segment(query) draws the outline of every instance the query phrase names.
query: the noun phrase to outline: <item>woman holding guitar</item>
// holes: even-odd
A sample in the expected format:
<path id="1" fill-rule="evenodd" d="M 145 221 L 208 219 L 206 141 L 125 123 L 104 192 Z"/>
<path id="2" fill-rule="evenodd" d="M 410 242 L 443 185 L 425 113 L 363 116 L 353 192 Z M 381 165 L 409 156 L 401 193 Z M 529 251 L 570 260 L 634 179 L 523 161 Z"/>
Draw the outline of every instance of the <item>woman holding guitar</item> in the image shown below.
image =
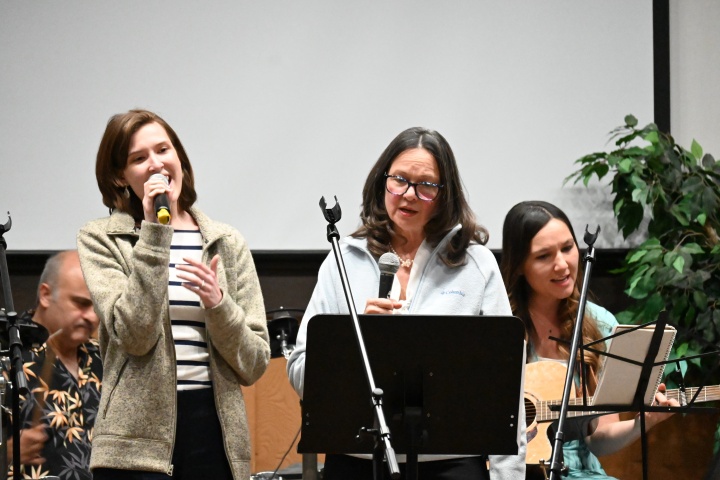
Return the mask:
<path id="1" fill-rule="evenodd" d="M 528 346 L 527 363 L 542 362 L 551 367 L 558 367 L 558 362 L 566 364 L 569 357 L 568 345 L 551 340 L 550 336 L 570 340 L 579 305 L 581 274 L 578 245 L 570 222 L 562 211 L 550 203 L 539 201 L 528 201 L 514 205 L 504 220 L 501 271 L 508 293 L 513 313 L 524 322 Z M 640 418 L 621 421 L 618 413 L 613 413 L 583 422 L 567 422 L 578 429 L 577 434 L 565 437 L 578 439 L 565 442 L 563 446 L 564 464 L 569 470 L 568 478 L 599 479 L 612 479 L 604 471 L 597 457 L 614 453 L 640 437 Z M 589 301 L 586 306 L 581 342 L 586 343 L 608 336 L 618 321 L 609 311 Z M 588 396 L 593 394 L 597 383 L 597 374 L 601 364 L 600 355 L 585 351 L 584 360 L 589 369 L 586 376 Z M 672 414 L 654 412 L 646 414 L 646 428 L 650 428 L 668 418 Z M 660 391 L 656 396 L 656 405 L 679 405 L 675 400 L 669 401 Z M 574 389 L 580 396 L 583 387 L 577 374 Z M 532 381 L 533 369 L 529 368 L 526 374 L 526 386 Z M 528 441 L 529 456 L 534 442 Z M 562 394 L 563 374 L 559 386 Z M 659 390 L 665 392 L 662 383 Z M 536 441 L 547 441 L 543 437 Z"/>

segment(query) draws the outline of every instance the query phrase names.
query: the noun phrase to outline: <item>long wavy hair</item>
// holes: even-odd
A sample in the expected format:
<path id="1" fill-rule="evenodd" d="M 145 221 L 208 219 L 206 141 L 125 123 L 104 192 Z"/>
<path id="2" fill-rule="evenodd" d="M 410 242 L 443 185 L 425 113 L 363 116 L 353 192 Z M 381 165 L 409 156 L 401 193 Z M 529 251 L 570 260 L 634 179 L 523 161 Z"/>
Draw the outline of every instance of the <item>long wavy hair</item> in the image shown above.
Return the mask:
<path id="1" fill-rule="evenodd" d="M 488 231 L 478 224 L 465 196 L 454 155 L 450 146 L 443 136 L 434 130 L 418 127 L 414 127 L 401 132 L 386 148 L 370 171 L 363 189 L 363 200 L 361 217 L 362 225 L 352 236 L 367 239 L 369 251 L 377 257 L 388 251 L 392 238 L 396 236 L 401 237 L 394 229 L 385 205 L 386 179 L 384 175 L 390 168 L 394 160 L 404 151 L 419 148 L 424 149 L 431 154 L 437 163 L 440 173 L 440 184 L 444 185 L 435 199 L 436 207 L 432 216 L 424 228 L 425 238 L 432 246 L 436 246 L 448 232 L 458 224 L 462 225 L 461 230 L 453 236 L 447 247 L 441 254 L 442 261 L 447 265 L 453 267 L 465 264 L 467 247 L 473 242 L 484 245 L 488 239 Z"/>
<path id="2" fill-rule="evenodd" d="M 563 211 L 548 202 L 538 201 L 526 201 L 517 204 L 506 215 L 503 227 L 502 253 L 500 267 L 510 301 L 513 314 L 523 320 L 527 339 L 531 339 L 535 331 L 529 309 L 531 289 L 523 273 L 525 263 L 529 255 L 532 240 L 541 229 L 552 219 L 558 219 L 566 225 L 571 233 L 576 247 L 579 250 L 574 231 L 568 218 Z M 570 341 L 579 306 L 580 290 L 582 275 L 582 267 L 579 263 L 572 295 L 560 301 L 557 314 L 561 324 L 559 337 Z M 600 339 L 601 335 L 595 320 L 586 310 L 583 321 L 582 342 L 587 343 Z M 589 391 L 593 392 L 596 386 L 596 376 L 601 364 L 600 354 L 585 351 L 584 360 L 593 373 L 587 377 Z M 568 359 L 570 354 L 568 345 L 561 343 L 557 344 L 563 358 Z M 602 349 L 604 345 L 598 345 L 597 348 Z"/>
<path id="3" fill-rule="evenodd" d="M 183 176 L 182 187 L 178 202 L 179 208 L 187 212 L 197 199 L 197 195 L 194 186 L 194 174 L 187 154 L 177 134 L 168 123 L 155 113 L 145 110 L 135 109 L 125 113 L 112 116 L 108 122 L 98 150 L 96 161 L 96 177 L 103 199 L 103 203 L 112 211 L 116 209 L 131 214 L 136 222 L 140 222 L 144 216 L 142 204 L 142 199 L 136 196 L 132 189 L 122 185 L 122 176 L 127 163 L 130 144 L 133 135 L 144 126 L 151 123 L 156 123 L 164 128 L 177 153 L 181 166 Z"/>

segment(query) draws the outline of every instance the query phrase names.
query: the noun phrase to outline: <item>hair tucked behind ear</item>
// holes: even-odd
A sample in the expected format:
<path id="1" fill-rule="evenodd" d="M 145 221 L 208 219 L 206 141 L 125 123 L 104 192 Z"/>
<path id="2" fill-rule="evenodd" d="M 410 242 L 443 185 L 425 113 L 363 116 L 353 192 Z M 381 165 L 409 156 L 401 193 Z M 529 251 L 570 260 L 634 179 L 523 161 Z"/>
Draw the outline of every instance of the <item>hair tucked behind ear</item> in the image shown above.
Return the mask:
<path id="1" fill-rule="evenodd" d="M 507 214 L 503 226 L 502 253 L 500 268 L 510 301 L 513 314 L 521 319 L 525 326 L 527 340 L 531 338 L 535 332 L 529 309 L 531 289 L 523 274 L 524 264 L 528 257 L 532 240 L 541 229 L 552 219 L 557 219 L 565 223 L 571 233 L 576 246 L 577 242 L 571 223 L 563 211 L 548 202 L 538 201 L 527 201 L 516 204 Z M 561 331 L 559 337 L 568 340 L 572 337 L 572 332 L 579 308 L 580 288 L 583 268 L 579 264 L 575 287 L 568 298 L 561 300 L 558 310 L 558 317 L 561 321 Z M 586 310 L 583 320 L 582 342 L 587 343 L 600 339 L 601 335 L 594 318 L 588 314 Z M 600 355 L 590 352 L 585 352 L 584 361 L 588 364 L 594 375 L 589 375 L 588 389 L 593 392 L 596 385 L 596 376 L 601 364 Z M 565 344 L 559 342 L 558 347 L 563 358 L 569 358 L 569 347 Z"/>

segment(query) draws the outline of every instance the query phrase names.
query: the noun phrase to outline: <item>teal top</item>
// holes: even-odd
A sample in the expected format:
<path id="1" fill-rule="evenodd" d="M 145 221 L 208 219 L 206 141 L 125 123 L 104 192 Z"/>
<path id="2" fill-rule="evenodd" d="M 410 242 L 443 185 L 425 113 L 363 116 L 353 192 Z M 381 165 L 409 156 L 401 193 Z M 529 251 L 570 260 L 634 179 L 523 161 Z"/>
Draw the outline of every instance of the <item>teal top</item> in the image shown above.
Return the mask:
<path id="1" fill-rule="evenodd" d="M 566 441 L 563 445 L 563 460 L 569 471 L 568 476 L 562 478 L 579 479 L 614 480 L 614 478 L 607 475 L 603 469 L 598 458 L 593 454 L 583 440 Z M 588 302 L 586 308 L 587 313 L 594 318 L 601 335 L 604 337 L 610 335 L 614 327 L 618 323 L 613 314 L 607 310 L 593 303 Z M 531 343 L 529 343 L 528 363 L 536 362 L 542 359 L 537 356 Z M 580 380 L 576 377 L 576 384 Z"/>

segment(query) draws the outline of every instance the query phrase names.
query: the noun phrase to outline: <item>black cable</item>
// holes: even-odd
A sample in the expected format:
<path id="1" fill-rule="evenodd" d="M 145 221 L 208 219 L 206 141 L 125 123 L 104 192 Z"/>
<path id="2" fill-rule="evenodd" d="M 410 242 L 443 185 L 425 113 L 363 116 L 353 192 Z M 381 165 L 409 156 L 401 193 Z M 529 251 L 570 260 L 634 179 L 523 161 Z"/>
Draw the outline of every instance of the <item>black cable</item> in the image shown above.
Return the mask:
<path id="1" fill-rule="evenodd" d="M 284 453 L 277 466 L 268 480 L 272 480 L 276 478 L 276 475 L 282 464 L 286 458 L 299 436 L 301 431 L 301 427 L 300 427 L 297 432 L 293 440 L 288 448 L 285 453 Z"/>

